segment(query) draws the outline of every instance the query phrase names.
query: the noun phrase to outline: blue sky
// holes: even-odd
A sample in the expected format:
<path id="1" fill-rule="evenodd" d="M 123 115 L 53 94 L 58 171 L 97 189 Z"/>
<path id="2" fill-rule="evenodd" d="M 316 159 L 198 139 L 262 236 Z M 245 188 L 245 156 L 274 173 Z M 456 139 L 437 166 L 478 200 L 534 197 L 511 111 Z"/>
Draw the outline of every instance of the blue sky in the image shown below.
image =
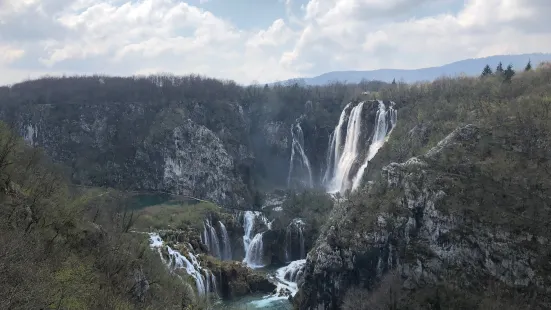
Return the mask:
<path id="1" fill-rule="evenodd" d="M 166 72 L 177 74 L 197 73 L 220 78 L 233 79 L 240 83 L 267 82 L 303 76 L 313 76 L 334 70 L 367 70 L 385 68 L 417 68 L 440 65 L 463 59 L 494 55 L 539 52 L 551 52 L 551 1 L 547 0 L 187 0 L 0 0 L 0 84 L 7 84 L 43 75 L 103 73 L 113 75 L 127 75 Z"/>

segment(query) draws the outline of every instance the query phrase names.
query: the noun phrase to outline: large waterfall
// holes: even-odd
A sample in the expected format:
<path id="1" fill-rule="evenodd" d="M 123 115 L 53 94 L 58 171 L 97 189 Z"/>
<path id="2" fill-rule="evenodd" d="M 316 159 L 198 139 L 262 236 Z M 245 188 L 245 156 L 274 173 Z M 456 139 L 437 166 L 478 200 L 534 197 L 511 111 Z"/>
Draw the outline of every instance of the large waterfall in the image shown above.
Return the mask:
<path id="1" fill-rule="evenodd" d="M 155 233 L 150 233 L 150 247 L 158 250 L 162 260 L 166 263 L 170 270 L 174 271 L 180 269 L 185 269 L 186 273 L 192 277 L 195 281 L 197 291 L 199 295 L 204 295 L 208 293 L 217 293 L 217 288 L 216 279 L 212 272 L 201 267 L 197 259 L 191 250 L 191 246 L 188 244 L 188 258 L 166 244 L 165 248 L 168 254 L 168 262 L 163 257 L 161 249 L 163 246 L 163 242 L 159 235 Z"/>
<path id="2" fill-rule="evenodd" d="M 355 189 L 360 185 L 365 169 L 370 161 L 384 143 L 386 137 L 396 124 L 397 114 L 392 102 L 388 109 L 382 101 L 378 101 L 378 108 L 373 124 L 363 124 L 365 102 L 361 102 L 355 106 L 350 103 L 346 105 L 341 114 L 337 125 L 330 137 L 329 146 L 327 156 L 327 168 L 323 181 L 328 191 L 332 193 L 339 192 L 343 192 L 349 189 Z M 365 130 L 369 130 L 372 125 L 372 134 L 368 136 L 366 141 L 360 139 L 365 135 Z M 352 170 L 354 166 L 359 164 L 360 162 L 364 162 L 356 171 Z M 364 148 L 368 148 L 366 153 Z M 365 158 L 359 158 L 365 155 Z"/>
<path id="3" fill-rule="evenodd" d="M 397 118 L 397 113 L 393 106 L 389 106 L 388 113 L 384 103 L 379 100 L 379 106 L 375 120 L 375 126 L 372 137 L 370 146 L 365 161 L 359 169 L 353 181 L 352 190 L 356 189 L 360 184 L 364 173 L 370 160 L 375 156 L 384 143 L 387 135 L 394 128 Z M 390 113 L 390 124 L 388 124 L 387 119 L 387 114 Z"/>
<path id="4" fill-rule="evenodd" d="M 313 187 L 313 180 L 311 167 L 310 162 L 305 152 L 304 147 L 304 134 L 302 128 L 300 124 L 302 117 L 298 117 L 296 121 L 291 127 L 291 133 L 292 141 L 291 154 L 289 168 L 288 179 L 287 181 L 289 188 L 292 184 L 293 173 L 297 173 L 297 178 L 302 185 L 308 187 Z M 299 162 L 297 163 L 300 164 L 295 167 L 295 162 Z"/>
<path id="5" fill-rule="evenodd" d="M 211 255 L 218 258 L 222 260 L 232 260 L 231 244 L 230 239 L 228 233 L 224 224 L 220 220 L 218 223 L 220 234 L 217 231 L 215 227 L 208 218 L 203 223 L 204 228 L 202 233 L 201 238 L 202 243 L 206 245 L 208 250 Z M 219 239 L 219 234 L 221 237 Z"/>
<path id="6" fill-rule="evenodd" d="M 296 259 L 302 259 L 306 257 L 305 244 L 304 236 L 303 231 L 305 224 L 302 220 L 297 218 L 292 220 L 290 224 L 286 227 L 285 242 L 285 248 L 284 250 L 286 263 L 292 261 Z"/>
<path id="7" fill-rule="evenodd" d="M 243 216 L 243 220 L 244 234 L 243 238 L 245 253 L 244 261 L 250 268 L 260 268 L 264 266 L 263 258 L 264 254 L 263 250 L 263 234 L 265 231 L 255 233 L 255 225 L 257 220 L 264 224 L 268 230 L 271 228 L 271 223 L 269 223 L 266 217 L 261 214 L 261 212 L 246 211 Z"/>

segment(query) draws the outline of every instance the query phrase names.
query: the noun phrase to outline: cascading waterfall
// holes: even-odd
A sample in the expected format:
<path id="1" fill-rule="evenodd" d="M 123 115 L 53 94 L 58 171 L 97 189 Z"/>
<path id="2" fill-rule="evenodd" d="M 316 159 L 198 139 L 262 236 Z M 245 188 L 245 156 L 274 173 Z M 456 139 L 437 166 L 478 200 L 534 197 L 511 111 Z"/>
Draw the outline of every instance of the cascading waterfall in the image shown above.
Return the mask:
<path id="1" fill-rule="evenodd" d="M 204 228 L 202 237 L 202 241 L 207 247 L 209 251 L 209 253 L 218 258 L 221 258 L 220 242 L 215 228 L 212 225 L 209 219 L 206 219 L 203 224 Z"/>
<path id="2" fill-rule="evenodd" d="M 165 247 L 168 254 L 168 262 L 163 257 L 161 249 L 163 246 L 163 241 L 157 233 L 150 233 L 150 247 L 153 249 L 157 249 L 163 261 L 168 266 L 170 270 L 174 271 L 178 269 L 185 269 L 187 274 L 191 276 L 195 280 L 197 291 L 199 295 L 204 295 L 207 293 L 217 293 L 216 279 L 214 275 L 207 269 L 202 268 L 194 254 L 190 250 L 187 254 L 189 258 L 183 255 L 179 252 L 166 245 Z M 193 248 L 189 245 L 188 245 L 189 249 Z"/>
<path id="3" fill-rule="evenodd" d="M 276 277 L 279 283 L 278 284 L 277 291 L 280 291 L 282 289 L 288 289 L 293 297 L 298 290 L 297 283 L 303 274 L 306 263 L 306 259 L 300 259 L 292 262 L 288 265 L 284 267 L 280 268 L 276 271 Z"/>
<path id="4" fill-rule="evenodd" d="M 365 161 L 359 169 L 355 177 L 354 177 L 352 189 L 356 189 L 360 184 L 365 170 L 369 162 L 377 153 L 384 143 L 387 135 L 394 127 L 397 118 L 397 114 L 392 106 L 389 108 L 388 113 L 385 104 L 381 101 L 379 101 L 379 105 L 375 121 L 375 127 L 368 152 Z M 387 122 L 387 114 L 390 113 L 390 122 Z"/>
<path id="5" fill-rule="evenodd" d="M 360 184 L 365 170 L 369 161 L 373 158 L 384 143 L 386 138 L 396 124 L 397 120 L 397 112 L 394 108 L 394 102 L 391 103 L 388 109 L 382 101 L 378 101 L 379 104 L 370 141 L 371 141 L 365 158 L 355 175 L 351 175 L 351 170 L 355 163 L 359 162 L 362 146 L 362 141 L 359 141 L 362 134 L 362 112 L 364 105 L 364 101 L 352 108 L 350 103 L 345 107 L 342 112 L 337 125 L 330 137 L 329 147 L 327 155 L 327 169 L 323 181 L 329 193 L 343 192 L 349 189 L 355 190 Z M 343 128 L 346 123 L 346 133 L 343 137 Z"/>
<path id="6" fill-rule="evenodd" d="M 224 260 L 230 260 L 232 259 L 232 255 L 231 242 L 229 236 L 229 235 L 225 226 L 221 221 L 218 221 L 222 237 L 222 246 L 221 259 Z"/>
<path id="7" fill-rule="evenodd" d="M 288 187 L 291 187 L 292 176 L 295 169 L 295 161 L 298 161 L 302 169 L 298 174 L 307 173 L 306 187 L 313 187 L 313 180 L 311 167 L 310 162 L 305 152 L 304 147 L 304 134 L 300 124 L 301 118 L 300 116 L 296 121 L 291 127 L 292 145 L 291 150 L 291 154 L 289 167 L 288 180 Z M 300 175 L 300 179 L 304 176 Z"/>
<path id="8" fill-rule="evenodd" d="M 263 261 L 263 232 L 259 232 L 255 234 L 255 223 L 258 219 L 265 225 L 268 230 L 271 229 L 271 224 L 264 215 L 261 214 L 261 212 L 245 211 L 243 218 L 244 235 L 243 238 L 245 252 L 245 256 L 244 261 L 249 267 L 254 268 L 260 268 L 264 266 Z"/>
<path id="9" fill-rule="evenodd" d="M 254 268 L 259 268 L 264 267 L 263 260 L 263 232 L 255 235 L 255 236 L 250 243 L 249 247 L 246 252 L 246 255 L 244 260 L 249 267 Z"/>
<path id="10" fill-rule="evenodd" d="M 338 126 L 342 126 L 341 121 L 335 130 L 335 136 L 333 148 L 334 148 L 334 163 L 332 176 L 333 176 L 328 187 L 329 192 L 343 192 L 352 186 L 351 185 L 348 176 L 351 169 L 358 155 L 359 147 L 359 140 L 361 128 L 362 112 L 364 102 L 361 102 L 351 110 L 348 121 L 344 145 L 340 151 L 341 130 Z M 345 113 L 346 109 L 342 111 Z"/>
<path id="11" fill-rule="evenodd" d="M 336 165 L 339 160 L 341 151 L 340 147 L 342 142 L 342 128 L 348 120 L 348 111 L 352 103 L 348 103 L 342 111 L 336 128 L 330 137 L 330 141 L 329 146 L 327 160 L 327 169 L 323 179 L 323 183 L 326 184 L 332 181 L 332 179 L 335 173 Z"/>
<path id="12" fill-rule="evenodd" d="M 286 229 L 285 246 L 285 258 L 288 263 L 294 259 L 302 259 L 306 257 L 305 246 L 303 231 L 305 223 L 300 219 L 293 219 Z"/>
<path id="13" fill-rule="evenodd" d="M 253 237 L 254 222 L 256 217 L 255 213 L 251 211 L 245 211 L 243 218 L 244 234 L 243 239 L 245 252 L 247 252 L 249 248 L 250 243 Z"/>

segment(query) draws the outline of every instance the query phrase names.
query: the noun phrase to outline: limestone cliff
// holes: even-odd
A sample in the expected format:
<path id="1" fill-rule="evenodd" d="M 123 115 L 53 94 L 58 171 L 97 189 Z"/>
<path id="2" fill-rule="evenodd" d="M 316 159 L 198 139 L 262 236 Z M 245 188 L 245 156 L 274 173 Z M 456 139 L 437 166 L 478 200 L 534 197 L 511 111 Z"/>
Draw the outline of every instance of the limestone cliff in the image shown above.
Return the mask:
<path id="1" fill-rule="evenodd" d="M 12 121 L 28 143 L 34 146 L 43 147 L 49 156 L 71 168 L 72 178 L 77 184 L 97 186 L 105 186 L 125 189 L 169 192 L 175 194 L 184 194 L 211 200 L 222 205 L 233 206 L 245 205 L 246 199 L 250 199 L 250 194 L 238 170 L 238 165 L 251 157 L 246 145 L 239 141 L 231 143 L 223 140 L 224 136 L 223 131 L 217 133 L 191 119 L 193 117 L 199 120 L 196 111 L 176 106 L 159 109 L 146 104 L 135 103 L 121 104 L 87 104 L 64 105 L 29 105 L 11 110 L 3 109 L 1 115 L 3 119 Z M 233 117 L 228 112 L 228 118 Z"/>
<path id="2" fill-rule="evenodd" d="M 457 309 L 464 307 L 474 309 L 481 303 L 482 295 L 495 284 L 511 289 L 516 294 L 505 297 L 515 301 L 528 300 L 537 307 L 546 308 L 550 307 L 551 267 L 548 257 L 550 235 L 543 218 L 549 218 L 551 190 L 544 181 L 550 162 L 529 159 L 511 136 L 468 124 L 456 130 L 422 156 L 412 158 L 403 163 L 393 163 L 383 168 L 379 178 L 370 184 L 368 190 L 350 197 L 336 206 L 324 232 L 308 255 L 304 278 L 294 302 L 298 309 L 335 309 L 341 307 L 346 294 L 351 288 L 358 287 L 373 291 L 384 276 L 392 270 L 399 275 L 402 290 L 412 294 L 427 288 L 435 288 L 442 284 L 452 285 L 469 296 L 469 303 L 452 305 Z M 540 153 L 550 155 L 549 144 L 539 138 Z M 451 309 L 445 300 L 438 300 L 438 308 Z M 429 302 L 425 301 L 422 308 L 430 308 Z"/>

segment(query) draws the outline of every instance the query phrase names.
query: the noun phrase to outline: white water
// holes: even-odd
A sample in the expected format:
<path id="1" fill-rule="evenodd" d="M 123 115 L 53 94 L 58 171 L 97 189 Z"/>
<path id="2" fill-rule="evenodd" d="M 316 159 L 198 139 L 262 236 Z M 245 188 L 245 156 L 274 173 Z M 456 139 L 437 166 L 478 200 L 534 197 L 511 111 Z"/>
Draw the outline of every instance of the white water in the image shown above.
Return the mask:
<path id="1" fill-rule="evenodd" d="M 345 107 L 341 113 L 338 124 L 334 131 L 331 135 L 330 139 L 329 150 L 327 160 L 327 169 L 323 179 L 323 183 L 326 184 L 329 182 L 331 182 L 335 173 L 336 165 L 340 157 L 341 149 L 340 147 L 342 142 L 342 128 L 344 124 L 348 119 L 347 116 L 348 116 L 347 112 L 351 105 L 349 102 Z"/>
<path id="2" fill-rule="evenodd" d="M 205 285 L 205 278 L 203 274 L 184 256 L 170 247 L 166 246 L 169 256 L 169 264 L 170 268 L 174 270 L 176 269 L 185 268 L 187 273 L 195 279 L 197 290 L 200 295 L 204 295 L 208 288 L 208 281 Z"/>
<path id="3" fill-rule="evenodd" d="M 305 223 L 300 219 L 293 219 L 286 229 L 285 246 L 285 258 L 287 262 L 289 262 L 294 259 L 298 256 L 299 259 L 302 259 L 306 257 L 303 231 Z M 298 254 L 297 251 L 297 247 L 294 242 L 296 239 L 298 242 Z"/>
<path id="4" fill-rule="evenodd" d="M 263 258 L 263 233 L 266 231 L 259 232 L 255 234 L 255 222 L 260 221 L 270 231 L 272 223 L 260 212 L 256 211 L 245 211 L 243 218 L 244 235 L 243 238 L 245 253 L 245 257 L 243 261 L 251 268 L 259 268 L 264 267 Z"/>
<path id="5" fill-rule="evenodd" d="M 290 264 L 284 267 L 280 268 L 276 271 L 276 277 L 278 281 L 277 289 L 278 293 L 282 288 L 290 290 L 292 296 L 294 296 L 298 290 L 297 283 L 300 278 L 303 274 L 304 268 L 306 263 L 306 259 L 302 259 L 300 260 L 292 261 Z"/>
<path id="6" fill-rule="evenodd" d="M 212 225 L 209 219 L 206 219 L 203 224 L 204 228 L 202 238 L 202 242 L 206 245 L 208 249 L 210 254 L 212 254 L 214 257 L 221 258 L 220 242 L 215 228 Z"/>
<path id="7" fill-rule="evenodd" d="M 387 111 L 386 107 L 382 101 L 379 101 L 379 105 L 375 121 L 375 128 L 373 132 L 373 135 L 369 149 L 365 160 L 361 167 L 359 168 L 357 173 L 353 180 L 352 190 L 354 190 L 360 185 L 364 172 L 367 167 L 370 160 L 376 155 L 378 151 L 383 145 L 388 132 L 392 131 L 396 122 L 397 116 L 396 109 L 395 111 L 391 106 L 388 111 Z M 387 118 L 387 114 L 390 113 L 390 130 L 388 129 Z"/>
<path id="8" fill-rule="evenodd" d="M 298 161 L 303 169 L 298 173 L 303 173 L 304 168 L 307 173 L 306 187 L 313 187 L 313 181 L 312 172 L 309 160 L 304 150 L 304 136 L 303 131 L 300 125 L 300 118 L 298 118 L 295 123 L 291 127 L 292 144 L 290 161 L 288 177 L 288 187 L 290 187 L 295 165 L 295 161 Z M 300 175 L 299 179 L 303 177 Z"/>
<path id="9" fill-rule="evenodd" d="M 349 189 L 355 190 L 359 187 L 364 173 L 370 160 L 375 156 L 396 124 L 397 120 L 397 112 L 394 108 L 394 103 L 387 109 L 383 102 L 379 100 L 379 105 L 373 129 L 371 140 L 366 156 L 363 160 L 363 163 L 358 170 L 355 175 L 351 175 L 351 169 L 354 164 L 361 159 L 359 156 L 363 147 L 362 143 L 359 139 L 361 135 L 362 125 L 362 116 L 363 102 L 352 108 L 348 114 L 350 103 L 345 107 L 342 112 L 338 123 L 330 138 L 327 160 L 327 169 L 323 181 L 329 193 L 343 192 Z M 343 126 L 347 121 L 346 135 L 343 136 Z"/>
<path id="10" fill-rule="evenodd" d="M 256 217 L 255 213 L 251 211 L 245 211 L 243 218 L 244 234 L 243 239 L 245 252 L 247 252 L 249 248 L 250 243 L 253 237 L 254 222 Z"/>
<path id="11" fill-rule="evenodd" d="M 244 260 L 247 265 L 252 268 L 259 268 L 264 267 L 263 260 L 263 232 L 255 235 L 246 251 L 246 255 Z"/>
<path id="12" fill-rule="evenodd" d="M 157 233 L 150 233 L 150 247 L 153 249 L 157 249 L 162 259 L 170 270 L 174 271 L 178 269 L 185 269 L 187 274 L 194 278 L 196 284 L 198 295 L 204 295 L 207 293 L 217 293 L 216 279 L 212 273 L 207 269 L 203 269 L 195 256 L 191 251 L 191 246 L 188 244 L 188 254 L 189 258 L 183 255 L 169 246 L 167 244 L 165 247 L 168 253 L 169 258 L 168 262 L 163 258 L 161 249 L 164 245 L 162 240 Z"/>
<path id="13" fill-rule="evenodd" d="M 306 261 L 305 258 L 301 260 L 293 261 L 288 265 L 278 269 L 274 274 L 270 276 L 270 280 L 276 285 L 276 293 L 260 297 L 254 297 L 251 299 L 230 303 L 229 307 L 223 309 L 254 309 L 293 309 L 291 304 L 288 299 L 289 295 L 294 297 L 298 290 L 297 283 L 302 276 Z"/>
<path id="14" fill-rule="evenodd" d="M 35 139 L 37 138 L 38 130 L 36 126 L 31 125 L 27 125 L 26 127 L 26 131 L 24 134 L 24 139 L 29 145 L 34 146 L 35 144 Z"/>
<path id="15" fill-rule="evenodd" d="M 222 246 L 221 259 L 224 260 L 230 260 L 232 259 L 232 255 L 231 242 L 229 236 L 229 235 L 225 226 L 221 221 L 219 221 L 219 225 L 222 237 Z"/>
<path id="16" fill-rule="evenodd" d="M 359 139 L 361 130 L 362 112 L 364 102 L 361 102 L 351 110 L 348 122 L 344 144 L 341 152 L 340 148 L 341 134 L 341 126 L 344 124 L 340 121 L 345 119 L 341 113 L 341 119 L 335 130 L 335 134 L 334 145 L 331 146 L 334 150 L 334 160 L 332 176 L 328 186 L 328 191 L 332 193 L 345 191 L 351 187 L 349 179 L 349 173 L 358 155 L 359 147 Z M 346 109 L 342 111 L 345 113 Z"/>

